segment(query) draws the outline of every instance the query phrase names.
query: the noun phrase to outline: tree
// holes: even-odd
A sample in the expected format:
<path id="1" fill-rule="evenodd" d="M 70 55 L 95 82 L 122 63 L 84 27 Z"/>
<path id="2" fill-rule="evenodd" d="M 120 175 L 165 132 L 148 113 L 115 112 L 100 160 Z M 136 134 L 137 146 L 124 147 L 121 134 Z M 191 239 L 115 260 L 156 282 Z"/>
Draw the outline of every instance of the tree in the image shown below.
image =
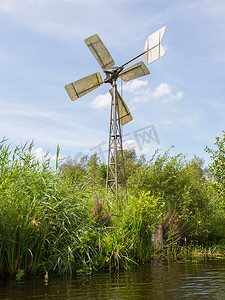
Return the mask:
<path id="1" fill-rule="evenodd" d="M 224 201 L 225 197 L 225 133 L 223 130 L 223 136 L 222 138 L 216 137 L 216 142 L 214 143 L 217 147 L 216 151 L 207 147 L 206 146 L 205 151 L 209 153 L 212 161 L 212 163 L 209 167 L 209 171 L 211 175 L 213 180 L 213 184 L 219 196 L 223 198 Z"/>
<path id="2" fill-rule="evenodd" d="M 84 155 L 81 157 L 79 162 L 71 160 L 70 160 L 60 166 L 60 171 L 63 177 L 68 179 L 72 184 L 79 183 L 92 186 L 96 184 L 99 185 L 104 185 L 106 180 L 106 164 L 102 163 L 100 159 L 96 153 L 95 153 L 90 156 L 86 155 Z"/>
<path id="3" fill-rule="evenodd" d="M 156 153 L 144 166 L 140 166 L 133 175 L 128 178 L 128 188 L 133 194 L 137 196 L 142 192 L 149 192 L 152 196 L 161 198 L 165 203 L 165 209 L 164 216 L 178 226 L 178 224 L 185 224 L 186 230 L 185 234 L 192 238 L 203 236 L 207 238 L 207 231 L 206 227 L 208 226 L 207 219 L 210 213 L 210 198 L 207 193 L 207 184 L 204 172 L 203 165 L 204 161 L 195 156 L 190 162 L 187 161 L 184 155 L 180 154 L 175 156 L 169 156 L 169 150 L 161 155 Z"/>
<path id="4" fill-rule="evenodd" d="M 215 149 L 211 149 L 207 147 L 205 149 L 206 152 L 210 154 L 210 157 L 212 161 L 211 165 L 209 165 L 209 178 L 211 185 L 212 195 L 211 204 L 213 217 L 212 222 L 212 228 L 211 232 L 212 232 L 214 238 L 217 242 L 220 241 L 224 246 L 225 242 L 225 234 L 224 236 L 225 228 L 225 133 L 223 130 L 223 138 L 217 137 L 215 139 L 215 144 L 217 148 Z"/>

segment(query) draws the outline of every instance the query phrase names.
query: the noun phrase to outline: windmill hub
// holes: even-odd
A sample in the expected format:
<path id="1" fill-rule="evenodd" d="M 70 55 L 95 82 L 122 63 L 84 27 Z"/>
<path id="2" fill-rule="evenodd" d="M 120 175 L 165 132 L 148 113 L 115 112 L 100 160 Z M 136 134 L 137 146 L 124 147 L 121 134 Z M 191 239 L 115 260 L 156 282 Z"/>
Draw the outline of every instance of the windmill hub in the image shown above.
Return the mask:
<path id="1" fill-rule="evenodd" d="M 108 159 L 106 185 L 106 192 L 110 189 L 115 192 L 116 201 L 118 196 L 118 182 L 122 181 L 126 190 L 125 170 L 124 167 L 122 142 L 121 125 L 125 125 L 133 119 L 131 114 L 126 104 L 120 95 L 117 90 L 116 80 L 120 77 L 125 82 L 150 74 L 148 69 L 144 62 L 141 61 L 124 70 L 124 67 L 141 56 L 143 55 L 147 64 L 149 64 L 163 56 L 165 52 L 161 45 L 161 42 L 166 26 L 165 26 L 149 36 L 145 44 L 144 52 L 143 52 L 130 60 L 119 67 L 114 67 L 115 63 L 109 52 L 97 34 L 96 34 L 84 40 L 86 44 L 101 67 L 106 76 L 105 80 L 103 81 L 100 73 L 98 72 L 66 85 L 65 88 L 72 101 L 76 100 L 100 86 L 104 83 L 110 83 L 112 86 L 110 93 L 112 97 L 111 106 L 109 140 Z"/>
<path id="2" fill-rule="evenodd" d="M 108 70 L 104 71 L 106 75 L 106 80 L 105 78 L 104 83 L 110 83 L 112 86 L 114 81 L 115 82 L 118 79 L 119 75 L 123 69 L 124 68 L 118 67 L 120 68 L 117 68 L 113 70 Z"/>

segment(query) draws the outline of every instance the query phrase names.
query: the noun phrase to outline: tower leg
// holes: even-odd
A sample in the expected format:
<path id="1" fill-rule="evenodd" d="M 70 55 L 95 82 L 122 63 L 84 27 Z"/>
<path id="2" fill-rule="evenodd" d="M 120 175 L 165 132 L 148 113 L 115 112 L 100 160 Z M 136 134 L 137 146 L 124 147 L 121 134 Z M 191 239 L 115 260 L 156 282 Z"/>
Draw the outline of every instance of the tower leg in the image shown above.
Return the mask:
<path id="1" fill-rule="evenodd" d="M 124 186 L 126 195 L 127 196 L 126 184 L 125 171 L 123 153 L 122 137 L 121 128 L 119 117 L 119 109 L 117 92 L 117 88 L 116 81 L 112 81 L 112 98 L 111 103 L 110 126 L 109 137 L 108 160 L 107 170 L 106 189 L 106 194 L 110 190 L 115 193 L 116 202 L 118 199 L 118 189 L 121 182 Z"/>

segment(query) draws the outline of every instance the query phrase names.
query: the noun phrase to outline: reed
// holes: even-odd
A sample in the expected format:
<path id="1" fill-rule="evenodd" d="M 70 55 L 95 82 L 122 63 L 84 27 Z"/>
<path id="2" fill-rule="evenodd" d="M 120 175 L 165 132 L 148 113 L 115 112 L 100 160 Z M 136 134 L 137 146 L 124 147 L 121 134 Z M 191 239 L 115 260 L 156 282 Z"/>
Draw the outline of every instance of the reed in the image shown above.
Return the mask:
<path id="1" fill-rule="evenodd" d="M 76 201 L 74 195 L 68 192 L 68 187 L 61 180 L 58 173 L 51 167 L 50 162 L 47 158 L 41 163 L 32 155 L 32 144 L 21 147 L 17 147 L 12 151 L 10 147 L 6 145 L 6 141 L 2 140 L 0 146 L 0 170 L 1 174 L 0 197 L 0 248 L 1 252 L 0 265 L 0 271 L 5 272 L 12 275 L 16 274 L 18 269 L 23 269 L 27 272 L 35 272 L 42 269 L 46 264 L 49 269 L 55 269 L 60 260 L 66 265 L 62 268 L 68 269 L 67 263 L 62 253 L 60 247 L 67 245 L 68 236 L 78 228 L 82 220 L 87 217 L 83 201 Z"/>
<path id="2" fill-rule="evenodd" d="M 137 197 L 129 195 L 128 204 L 126 198 L 122 196 L 116 204 L 112 195 L 104 196 L 104 186 L 97 182 L 93 184 L 87 174 L 76 176 L 70 173 L 62 174 L 58 168 L 59 162 L 58 158 L 54 168 L 47 156 L 40 161 L 32 153 L 33 144 L 21 146 L 11 147 L 4 138 L 0 143 L 0 273 L 18 277 L 28 273 L 42 273 L 46 275 L 50 272 L 61 274 L 72 274 L 76 272 L 91 272 L 101 269 L 113 270 L 114 269 L 127 268 L 132 265 L 146 262 L 156 258 L 171 259 L 188 259 L 224 256 L 224 252 L 219 248 L 196 246 L 191 244 L 182 246 L 172 242 L 175 238 L 168 235 L 168 243 L 161 252 L 154 253 L 151 241 L 153 227 L 163 220 L 164 209 L 165 205 L 161 198 L 151 196 L 149 192 L 143 192 Z M 176 234 L 176 241 L 178 235 L 181 231 Z M 56 153 L 59 154 L 59 147 Z"/>
<path id="3" fill-rule="evenodd" d="M 217 245 L 206 246 L 204 245 L 199 245 L 194 243 L 187 244 L 185 244 L 181 246 L 182 245 L 174 244 L 173 246 L 169 245 L 166 245 L 163 250 L 160 254 L 160 256 L 157 254 L 152 256 L 152 258 L 157 259 L 161 258 L 162 259 L 171 260 L 198 261 L 212 259 L 225 259 L 225 252 L 223 248 Z"/>

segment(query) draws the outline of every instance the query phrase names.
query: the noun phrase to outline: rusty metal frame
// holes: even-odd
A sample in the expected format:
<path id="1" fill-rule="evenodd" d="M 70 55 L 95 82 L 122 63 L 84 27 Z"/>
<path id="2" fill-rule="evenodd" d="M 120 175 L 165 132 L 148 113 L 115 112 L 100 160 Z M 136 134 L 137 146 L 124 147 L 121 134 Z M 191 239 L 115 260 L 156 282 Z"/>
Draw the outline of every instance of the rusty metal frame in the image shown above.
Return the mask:
<path id="1" fill-rule="evenodd" d="M 127 193 L 126 182 L 124 162 L 122 137 L 120 120 L 119 115 L 118 95 L 117 91 L 116 78 L 115 78 L 110 81 L 112 88 L 111 108 L 110 119 L 110 123 L 108 153 L 107 175 L 106 182 L 106 195 L 110 190 L 115 193 L 116 202 L 118 199 L 118 195 L 119 183 L 122 183 L 125 189 L 126 196 L 127 198 Z"/>

